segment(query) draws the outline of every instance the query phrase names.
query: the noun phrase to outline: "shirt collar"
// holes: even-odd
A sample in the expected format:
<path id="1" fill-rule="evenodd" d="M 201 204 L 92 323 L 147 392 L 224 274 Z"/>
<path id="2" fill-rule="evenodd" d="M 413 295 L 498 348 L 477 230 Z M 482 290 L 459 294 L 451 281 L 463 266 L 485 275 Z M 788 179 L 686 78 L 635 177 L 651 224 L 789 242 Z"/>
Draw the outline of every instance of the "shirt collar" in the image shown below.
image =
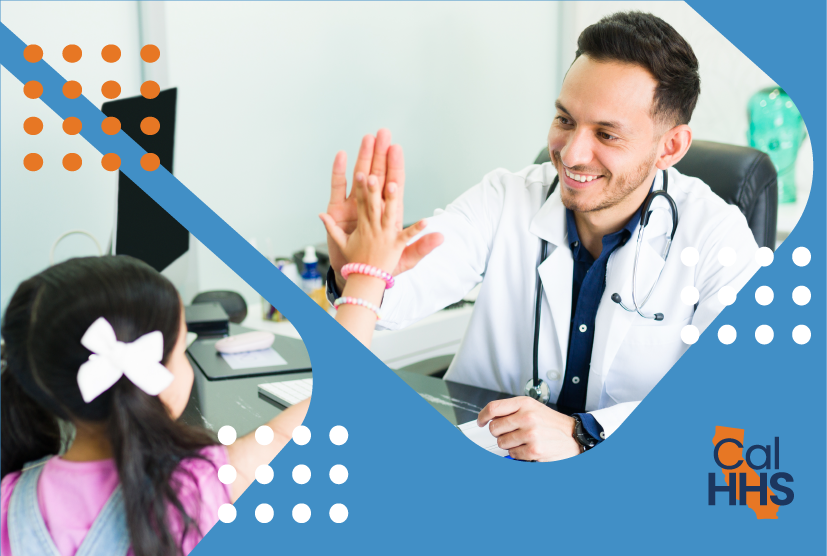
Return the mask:
<path id="1" fill-rule="evenodd" d="M 627 223 L 622 229 L 612 234 L 603 237 L 604 246 L 607 241 L 623 234 L 627 239 L 633 235 L 640 220 L 640 210 L 643 204 L 641 204 Z M 570 248 L 574 251 L 579 247 L 580 243 L 575 221 L 574 212 L 566 207 L 567 236 Z M 651 193 L 655 185 L 658 181 L 658 176 L 661 172 L 658 172 L 650 187 L 649 193 Z"/>

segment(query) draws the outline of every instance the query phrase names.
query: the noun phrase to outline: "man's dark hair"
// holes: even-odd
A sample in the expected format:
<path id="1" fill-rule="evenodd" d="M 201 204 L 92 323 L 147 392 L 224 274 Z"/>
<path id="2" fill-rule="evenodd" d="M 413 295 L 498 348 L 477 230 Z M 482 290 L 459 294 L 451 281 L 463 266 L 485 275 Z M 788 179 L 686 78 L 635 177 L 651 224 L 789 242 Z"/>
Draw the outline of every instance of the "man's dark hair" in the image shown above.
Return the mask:
<path id="1" fill-rule="evenodd" d="M 700 93 L 700 81 L 697 59 L 691 47 L 675 29 L 663 20 L 651 14 L 638 12 L 620 12 L 605 17 L 587 28 L 579 35 L 575 60 L 583 54 L 596 61 L 615 61 L 638 65 L 650 72 L 657 82 L 653 105 L 653 118 L 673 125 L 688 124 Z"/>

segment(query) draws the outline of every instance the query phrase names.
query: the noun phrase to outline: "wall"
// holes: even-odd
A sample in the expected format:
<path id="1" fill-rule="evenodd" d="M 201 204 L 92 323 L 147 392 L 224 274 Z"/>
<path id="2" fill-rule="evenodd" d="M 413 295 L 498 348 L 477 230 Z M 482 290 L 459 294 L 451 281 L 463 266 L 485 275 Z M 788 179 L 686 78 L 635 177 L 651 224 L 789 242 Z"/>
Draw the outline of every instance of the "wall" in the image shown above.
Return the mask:
<path id="1" fill-rule="evenodd" d="M 518 169 L 531 163 L 545 142 L 555 96 L 557 7 L 554 3 L 422 2 L 378 2 L 248 3 L 178 2 L 165 4 L 170 84 L 179 87 L 176 175 L 239 232 L 268 254 L 287 255 L 307 244 L 325 241 L 325 232 L 317 216 L 328 204 L 331 163 L 337 150 L 347 150 L 351 169 L 362 136 L 387 126 L 405 150 L 407 175 L 406 222 L 431 215 L 497 166 Z M 201 290 L 233 287 L 252 300 L 258 297 L 203 247 L 199 255 Z"/>
<path id="2" fill-rule="evenodd" d="M 0 306 L 3 310 L 20 282 L 47 267 L 51 245 L 64 232 L 78 228 L 90 231 L 106 249 L 113 225 L 117 174 L 106 172 L 100 165 L 101 155 L 80 136 L 67 136 L 62 129 L 62 120 L 39 100 L 30 100 L 24 96 L 22 84 L 3 68 L 0 72 L 0 158 Z M 123 96 L 139 94 L 139 47 L 136 2 L 3 2 L 0 6 L 0 20 L 25 42 L 38 44 L 43 48 L 45 60 L 66 78 L 81 83 L 84 95 L 99 108 L 105 99 L 100 92 L 101 84 L 109 79 L 119 81 Z M 72 236 L 62 242 L 55 253 L 56 262 L 74 256 L 97 255 L 97 249 L 92 241 L 82 236 Z M 28 172 L 23 166 L 23 157 L 30 152 L 40 153 L 44 160 L 43 168 L 36 172 Z M 77 44 L 84 51 L 81 60 L 71 65 L 62 59 L 62 49 L 69 44 Z M 119 45 L 122 58 L 114 64 L 103 62 L 100 50 L 107 44 Z M 68 172 L 62 166 L 62 156 L 71 152 L 79 154 L 84 162 L 77 172 Z M 24 119 L 38 116 L 44 123 L 44 130 L 36 136 L 28 136 L 23 129 Z"/>
<path id="3" fill-rule="evenodd" d="M 629 1 L 561 2 L 561 33 L 565 36 L 561 42 L 560 54 L 565 63 L 558 64 L 564 73 L 576 51 L 576 39 L 581 30 L 605 16 L 620 10 L 636 10 L 652 13 L 668 22 L 690 43 L 698 59 L 701 77 L 701 95 L 690 123 L 695 139 L 708 140 L 747 146 L 749 126 L 747 108 L 748 98 L 761 89 L 777 85 L 773 79 L 766 74 L 687 4 L 683 2 L 643 1 Z M 806 204 L 812 182 L 813 164 L 811 145 L 808 138 L 800 148 L 795 170 L 798 202 L 779 206 L 777 245 L 786 238 L 797 222 Z"/>
<path id="4" fill-rule="evenodd" d="M 774 81 L 768 76 L 689 6 L 683 2 L 665 2 L 627 1 L 621 2 L 600 1 L 596 2 L 565 2 L 568 16 L 566 28 L 577 30 L 569 44 L 568 59 L 573 59 L 576 49 L 576 38 L 580 31 L 605 16 L 618 11 L 635 10 L 652 13 L 663 19 L 675 28 L 692 47 L 699 62 L 701 78 L 701 94 L 690 124 L 693 130 L 695 139 L 710 140 L 740 145 L 747 145 L 748 122 L 747 115 L 747 100 L 760 89 L 775 85 Z"/>
<path id="5" fill-rule="evenodd" d="M 362 135 L 387 126 L 405 150 L 407 167 L 406 222 L 412 222 L 445 205 L 495 167 L 519 169 L 530 163 L 543 146 L 560 83 L 574 55 L 577 34 L 587 25 L 620 8 L 651 11 L 669 21 L 692 45 L 700 61 L 703 91 L 691 124 L 698 138 L 746 145 L 748 96 L 774 82 L 683 2 L 307 2 L 142 2 L 140 11 L 136 2 L 4 2 L 0 7 L 1 20 L 26 41 L 42 44 L 47 61 L 66 77 L 79 80 L 91 101 L 101 105 L 100 83 L 110 78 L 120 81 L 124 95 L 137 95 L 142 74 L 179 89 L 175 174 L 221 216 L 268 255 L 285 255 L 326 238 L 317 216 L 327 205 L 330 166 L 337 150 L 347 150 L 351 168 Z M 60 119 L 40 102 L 24 98 L 20 83 L 2 69 L 0 199 L 0 307 L 4 307 L 18 282 L 46 267 L 50 245 L 61 233 L 74 228 L 88 228 L 104 245 L 111 232 L 116 176 L 100 169 L 99 154 L 80 138 L 63 135 Z M 198 290 L 235 289 L 254 302 L 259 296 L 196 240 Z M 139 33 L 161 46 L 163 63 L 141 68 L 138 57 Z M 57 252 L 57 260 L 96 252 L 90 240 L 79 237 L 66 239 Z M 47 164 L 36 174 L 22 169 L 22 158 L 29 152 L 41 152 Z M 59 52 L 70 42 L 82 46 L 85 58 L 75 65 L 64 62 Z M 119 44 L 124 55 L 116 65 L 102 62 L 99 51 L 107 43 Z M 66 152 L 79 152 L 85 161 L 76 173 L 65 172 L 59 162 Z M 21 131 L 24 118 L 39 115 L 47 128 L 32 138 Z"/>

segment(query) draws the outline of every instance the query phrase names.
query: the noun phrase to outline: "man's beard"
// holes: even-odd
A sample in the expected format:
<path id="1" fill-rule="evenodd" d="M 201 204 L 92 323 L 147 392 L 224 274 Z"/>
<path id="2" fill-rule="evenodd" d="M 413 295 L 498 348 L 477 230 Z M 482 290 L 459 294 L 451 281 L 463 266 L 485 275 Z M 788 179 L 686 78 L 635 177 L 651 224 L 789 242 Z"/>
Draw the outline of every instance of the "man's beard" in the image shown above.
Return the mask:
<path id="1" fill-rule="evenodd" d="M 647 179 L 656 159 L 656 148 L 654 148 L 649 155 L 634 171 L 626 174 L 615 176 L 609 173 L 603 175 L 607 185 L 596 199 L 589 200 L 583 199 L 579 193 L 571 190 L 564 186 L 560 187 L 561 195 L 561 200 L 565 207 L 575 212 L 595 212 L 610 208 L 623 201 Z M 559 173 L 564 168 L 558 152 L 552 152 L 552 158 Z M 573 167 L 571 171 L 578 173 L 577 167 Z"/>

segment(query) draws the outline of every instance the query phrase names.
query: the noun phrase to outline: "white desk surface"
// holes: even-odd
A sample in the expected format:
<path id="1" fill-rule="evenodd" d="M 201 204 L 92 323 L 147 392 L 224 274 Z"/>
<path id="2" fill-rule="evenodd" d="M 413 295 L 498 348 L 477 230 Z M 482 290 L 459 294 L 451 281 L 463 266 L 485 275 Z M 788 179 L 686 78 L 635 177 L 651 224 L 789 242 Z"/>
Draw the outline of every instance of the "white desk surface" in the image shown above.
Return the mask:
<path id="1" fill-rule="evenodd" d="M 473 308 L 473 304 L 461 308 L 442 310 L 404 329 L 396 331 L 381 330 L 375 332 L 371 347 L 371 351 L 388 366 L 396 369 L 435 357 L 456 353 L 469 322 Z M 248 306 L 248 317 L 240 324 L 251 329 L 269 331 L 275 334 L 301 339 L 299 333 L 290 322 L 272 322 L 261 319 L 261 305 L 257 304 Z M 331 318 L 336 314 L 330 309 Z"/>

